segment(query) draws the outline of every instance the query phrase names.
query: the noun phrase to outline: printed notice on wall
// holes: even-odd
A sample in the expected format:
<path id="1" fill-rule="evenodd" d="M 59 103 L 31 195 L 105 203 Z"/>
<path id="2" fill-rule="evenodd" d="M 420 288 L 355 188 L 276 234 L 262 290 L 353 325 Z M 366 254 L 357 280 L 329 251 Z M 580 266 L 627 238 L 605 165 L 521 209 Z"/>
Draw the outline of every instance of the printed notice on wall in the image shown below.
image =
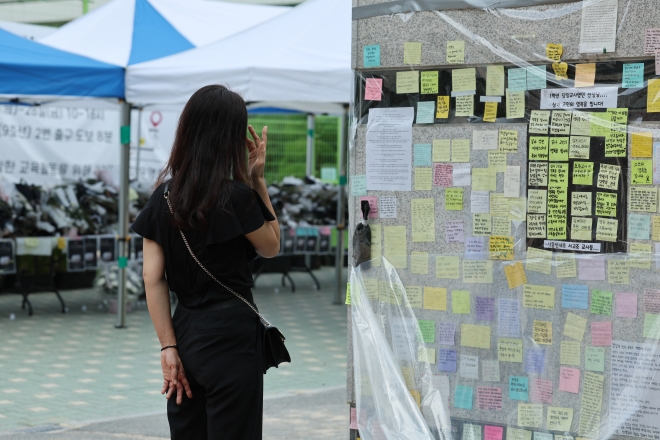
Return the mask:
<path id="1" fill-rule="evenodd" d="M 660 433 L 660 346 L 652 344 L 617 341 L 612 341 L 611 350 L 611 368 L 610 409 L 609 419 L 611 432 L 619 435 L 653 439 L 657 439 Z"/>
<path id="2" fill-rule="evenodd" d="M 366 162 L 367 190 L 398 191 L 412 191 L 412 125 L 414 117 L 414 108 L 410 107 L 404 108 L 382 108 L 370 109 L 366 137 Z"/>
<path id="3" fill-rule="evenodd" d="M 541 109 L 565 109 L 606 108 L 617 108 L 618 87 L 593 87 L 591 88 L 571 88 L 545 89 L 541 90 Z"/>
<path id="4" fill-rule="evenodd" d="M 579 53 L 610 53 L 615 51 L 618 4 L 618 0 L 587 0 L 583 2 L 582 13 L 582 19 L 579 49 Z"/>

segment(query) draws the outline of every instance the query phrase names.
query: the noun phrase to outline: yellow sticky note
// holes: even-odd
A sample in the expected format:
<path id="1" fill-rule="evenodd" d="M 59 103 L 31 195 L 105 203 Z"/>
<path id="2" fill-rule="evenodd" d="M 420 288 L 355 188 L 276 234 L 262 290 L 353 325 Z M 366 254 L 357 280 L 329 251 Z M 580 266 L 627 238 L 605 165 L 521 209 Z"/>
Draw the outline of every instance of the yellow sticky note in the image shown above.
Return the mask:
<path id="1" fill-rule="evenodd" d="M 568 72 L 568 64 L 564 62 L 553 62 L 552 67 L 555 73 L 555 79 L 558 81 L 565 80 L 563 79 L 568 79 L 567 70 Z"/>
<path id="2" fill-rule="evenodd" d="M 438 94 L 438 71 L 425 71 L 421 73 L 421 94 Z"/>
<path id="3" fill-rule="evenodd" d="M 461 346 L 486 349 L 490 349 L 491 330 L 491 326 L 485 326 L 466 324 L 461 324 Z"/>
<path id="4" fill-rule="evenodd" d="M 527 249 L 526 264 L 526 270 L 529 271 L 537 272 L 549 275 L 551 273 L 552 263 L 552 259 L 553 255 L 551 251 L 544 250 L 530 247 Z"/>
<path id="5" fill-rule="evenodd" d="M 533 339 L 535 344 L 552 345 L 552 321 L 546 321 L 534 320 L 533 325 Z"/>
<path id="6" fill-rule="evenodd" d="M 433 177 L 432 168 L 426 167 L 416 167 L 414 177 L 415 175 L 415 182 L 414 186 L 416 191 L 428 191 L 432 190 L 432 183 Z"/>
<path id="7" fill-rule="evenodd" d="M 451 156 L 451 162 L 466 163 L 470 162 L 470 139 L 452 139 Z"/>
<path id="8" fill-rule="evenodd" d="M 525 118 L 525 91 L 511 91 L 507 88 L 506 95 L 506 115 L 507 119 Z"/>
<path id="9" fill-rule="evenodd" d="M 506 440 L 532 440 L 532 431 L 516 428 L 508 426 L 506 430 Z"/>
<path id="10" fill-rule="evenodd" d="M 625 157 L 627 154 L 627 134 L 624 132 L 612 131 L 606 135 L 605 140 L 605 157 Z"/>
<path id="11" fill-rule="evenodd" d="M 649 113 L 660 112 L 660 78 L 654 78 L 648 80 L 647 96 L 647 112 Z"/>
<path id="12" fill-rule="evenodd" d="M 529 139 L 529 161 L 544 160 L 549 160 L 549 156 L 548 149 L 549 142 L 548 137 L 538 136 L 531 136 Z"/>
<path id="13" fill-rule="evenodd" d="M 498 103 L 496 102 L 486 102 L 485 107 L 483 119 L 484 122 L 496 122 L 497 115 Z"/>
<path id="14" fill-rule="evenodd" d="M 405 71 L 401 72 L 396 72 L 396 94 L 412 94 L 419 93 L 419 71 Z"/>
<path id="15" fill-rule="evenodd" d="M 409 305 L 413 308 L 422 308 L 422 286 L 405 286 L 405 290 Z"/>
<path id="16" fill-rule="evenodd" d="M 509 288 L 513 289 L 527 283 L 527 280 L 524 268 L 521 262 L 510 264 L 504 267 L 505 276 L 506 276 Z"/>
<path id="17" fill-rule="evenodd" d="M 629 266 L 626 260 L 608 260 L 607 271 L 608 269 L 608 281 L 610 284 L 623 285 L 629 285 L 630 283 Z"/>
<path id="18" fill-rule="evenodd" d="M 575 161 L 573 165 L 573 179 L 572 181 L 574 185 L 585 185 L 590 186 L 593 184 L 594 166 L 594 162 L 587 162 Z"/>
<path id="19" fill-rule="evenodd" d="M 472 190 L 477 191 L 496 191 L 497 189 L 496 171 L 491 168 L 472 168 Z"/>
<path id="20" fill-rule="evenodd" d="M 581 366 L 581 359 L 580 342 L 563 340 L 560 346 L 560 363 L 564 365 L 568 365 Z"/>
<path id="21" fill-rule="evenodd" d="M 653 185 L 653 160 L 632 160 L 632 168 L 631 183 L 634 185 Z"/>
<path id="22" fill-rule="evenodd" d="M 651 239 L 654 241 L 660 241 L 660 216 L 652 216 L 652 234 Z"/>
<path id="23" fill-rule="evenodd" d="M 658 188 L 639 187 L 633 187 L 630 188 L 630 196 L 628 208 L 631 211 L 651 212 L 655 213 L 657 212 Z"/>
<path id="24" fill-rule="evenodd" d="M 419 347 L 418 354 L 418 362 L 426 362 L 431 364 L 435 364 L 436 357 L 436 353 L 435 349 L 428 348 L 424 347 Z M 420 401 L 419 397 L 416 398 L 419 407 Z"/>
<path id="25" fill-rule="evenodd" d="M 543 424 L 543 410 L 544 408 L 542 404 L 530 404 L 518 403 L 518 426 L 524 427 L 535 428 L 541 428 Z"/>
<path id="26" fill-rule="evenodd" d="M 577 267 L 575 255 L 574 253 L 559 253 L 556 257 L 556 272 L 557 278 L 573 278 L 577 277 Z"/>
<path id="27" fill-rule="evenodd" d="M 422 42 L 406 42 L 404 45 L 404 64 L 421 64 L 421 58 Z"/>
<path id="28" fill-rule="evenodd" d="M 576 71 L 575 76 L 575 87 L 593 87 L 595 82 L 596 67 L 596 63 L 591 63 L 587 64 L 575 64 Z"/>
<path id="29" fill-rule="evenodd" d="M 378 300 L 380 296 L 380 281 L 376 279 L 368 278 L 363 278 L 364 285 L 367 295 L 370 300 Z"/>
<path id="30" fill-rule="evenodd" d="M 371 234 L 371 259 L 372 257 L 371 265 L 375 267 L 380 267 L 382 258 L 382 231 L 381 224 L 370 224 Z"/>
<path id="31" fill-rule="evenodd" d="M 652 248 L 651 244 L 635 243 L 630 243 L 630 256 L 629 267 L 635 268 L 646 269 L 651 269 L 651 258 Z"/>
<path id="32" fill-rule="evenodd" d="M 464 49 L 464 41 L 447 41 L 446 46 L 447 51 L 446 54 L 446 62 L 449 64 L 462 64 L 465 62 Z"/>
<path id="33" fill-rule="evenodd" d="M 462 264 L 463 272 L 463 283 L 486 284 L 493 284 L 493 276 L 492 261 L 490 260 L 485 261 L 475 260 L 464 260 Z"/>
<path id="34" fill-rule="evenodd" d="M 573 217 L 571 223 L 571 239 L 576 240 L 592 240 L 593 224 L 593 219 L 590 217 Z M 588 192 L 589 196 L 592 195 Z"/>
<path id="35" fill-rule="evenodd" d="M 617 193 L 609 193 L 597 192 L 596 201 L 596 205 L 595 210 L 596 216 L 615 217 L 617 216 Z"/>
<path id="36" fill-rule="evenodd" d="M 586 136 L 574 136 L 570 136 L 569 157 L 571 159 L 589 159 L 590 155 L 590 137 Z"/>
<path id="37" fill-rule="evenodd" d="M 523 290 L 523 306 L 527 308 L 534 308 L 546 310 L 554 310 L 555 298 L 555 288 L 550 286 L 543 286 L 539 285 L 525 284 Z"/>
<path id="38" fill-rule="evenodd" d="M 434 139 L 432 145 L 432 162 L 450 162 L 451 158 L 451 139 Z"/>
<path id="39" fill-rule="evenodd" d="M 546 214 L 531 214 L 527 216 L 527 238 L 546 238 Z"/>
<path id="40" fill-rule="evenodd" d="M 601 163 L 598 175 L 597 182 L 597 187 L 616 191 L 618 188 L 619 177 L 621 169 L 621 167 L 617 165 L 613 165 L 605 164 Z"/>
<path id="41" fill-rule="evenodd" d="M 455 116 L 472 116 L 474 113 L 474 95 L 464 95 L 455 97 L 456 107 Z"/>
<path id="42" fill-rule="evenodd" d="M 385 258 L 396 268 L 407 268 L 407 247 L 406 226 L 384 226 L 384 248 Z"/>
<path id="43" fill-rule="evenodd" d="M 347 283 L 346 294 L 345 305 L 351 305 L 351 283 Z"/>
<path id="44" fill-rule="evenodd" d="M 577 315 L 569 312 L 567 316 L 564 328 L 563 335 L 571 338 L 581 342 L 583 340 L 585 329 L 586 329 L 587 319 Z"/>
<path id="45" fill-rule="evenodd" d="M 507 236 L 511 234 L 511 222 L 508 216 L 492 216 L 492 221 L 493 225 L 491 234 L 494 236 Z"/>
<path id="46" fill-rule="evenodd" d="M 578 136 L 591 136 L 591 113 L 587 112 L 578 111 L 574 111 L 572 116 L 571 131 L 571 135 Z"/>
<path id="47" fill-rule="evenodd" d="M 508 206 L 509 214 L 508 216 L 510 221 L 525 221 L 525 217 L 527 213 L 526 208 L 527 201 L 525 197 L 519 197 L 517 198 L 506 198 L 508 201 Z"/>
<path id="48" fill-rule="evenodd" d="M 491 214 L 473 214 L 473 236 L 489 236 L 491 233 Z"/>
<path id="49" fill-rule="evenodd" d="M 518 130 L 499 130 L 498 139 L 498 150 L 502 152 L 517 152 L 518 148 Z"/>
<path id="50" fill-rule="evenodd" d="M 411 199 L 412 233 L 412 237 L 413 243 L 420 242 L 435 242 L 435 223 L 434 198 L 424 198 L 422 199 Z"/>
<path id="51" fill-rule="evenodd" d="M 548 178 L 549 186 L 557 186 L 565 188 L 568 187 L 569 181 L 569 163 L 549 163 L 549 169 Z"/>
<path id="52" fill-rule="evenodd" d="M 561 57 L 563 53 L 563 45 L 561 44 L 557 44 L 549 43 L 546 47 L 546 54 L 547 58 L 553 61 L 560 61 Z"/>
<path id="53" fill-rule="evenodd" d="M 497 346 L 498 352 L 498 360 L 505 362 L 511 362 L 522 363 L 522 358 L 523 344 L 521 339 L 502 338 L 498 338 Z"/>
<path id="54" fill-rule="evenodd" d="M 503 217 L 507 217 L 509 212 L 509 208 L 508 199 L 504 197 L 503 193 L 494 193 L 490 195 L 490 204 L 489 202 L 490 213 L 492 216 Z"/>
<path id="55" fill-rule="evenodd" d="M 598 218 L 597 225 L 596 239 L 600 241 L 617 242 L 618 220 L 615 219 Z"/>
<path id="56" fill-rule="evenodd" d="M 504 66 L 487 66 L 487 76 L 486 95 L 491 96 L 504 96 Z"/>
<path id="57" fill-rule="evenodd" d="M 571 426 L 573 417 L 573 408 L 553 407 L 548 407 L 546 426 L 546 429 L 553 431 L 569 432 L 571 430 Z"/>
<path id="58" fill-rule="evenodd" d="M 571 196 L 571 215 L 576 216 L 590 216 L 592 212 L 592 192 L 573 192 Z"/>
<path id="59" fill-rule="evenodd" d="M 436 115 L 436 119 L 445 119 L 449 117 L 450 101 L 450 96 L 437 96 Z"/>
<path id="60" fill-rule="evenodd" d="M 424 287 L 424 309 L 447 311 L 447 292 L 446 288 L 432 287 Z"/>
<path id="61" fill-rule="evenodd" d="M 450 211 L 463 211 L 463 188 L 446 188 L 445 191 L 445 210 Z"/>
<path id="62" fill-rule="evenodd" d="M 568 161 L 569 157 L 569 137 L 553 137 L 549 139 L 549 161 Z"/>
<path id="63" fill-rule="evenodd" d="M 452 299 L 452 313 L 457 314 L 469 314 L 471 310 L 470 293 L 469 291 L 461 290 L 454 290 L 451 295 Z"/>
<path id="64" fill-rule="evenodd" d="M 527 209 L 529 213 L 539 214 L 543 214 L 547 212 L 547 190 L 537 190 L 529 189 L 528 192 L 527 202 L 528 204 Z"/>
<path id="65" fill-rule="evenodd" d="M 456 92 L 463 91 L 476 91 L 476 68 L 465 68 L 463 69 L 452 69 L 452 91 Z"/>
<path id="66" fill-rule="evenodd" d="M 512 236 L 491 236 L 489 242 L 489 258 L 492 260 L 513 260 L 514 252 L 514 241 Z"/>
<path id="67" fill-rule="evenodd" d="M 507 164 L 507 153 L 496 150 L 488 150 L 488 167 L 496 170 L 496 172 L 505 172 Z"/>
<path id="68" fill-rule="evenodd" d="M 443 279 L 460 279 L 459 260 L 459 256 L 436 256 L 436 278 Z"/>
<path id="69" fill-rule="evenodd" d="M 413 251 L 411 254 L 411 273 L 418 274 L 427 275 L 429 271 L 429 253 L 425 252 Z"/>
<path id="70" fill-rule="evenodd" d="M 653 136 L 651 132 L 637 132 L 631 134 L 632 152 L 632 157 L 643 158 L 653 158 Z"/>

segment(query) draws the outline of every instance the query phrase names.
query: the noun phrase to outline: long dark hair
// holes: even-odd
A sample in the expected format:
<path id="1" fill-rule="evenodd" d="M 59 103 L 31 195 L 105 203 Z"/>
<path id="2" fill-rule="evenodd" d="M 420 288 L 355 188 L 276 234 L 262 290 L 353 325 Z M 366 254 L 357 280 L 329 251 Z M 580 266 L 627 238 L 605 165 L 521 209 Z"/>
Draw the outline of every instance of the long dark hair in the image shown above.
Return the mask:
<path id="1" fill-rule="evenodd" d="M 180 117 L 173 146 L 168 163 L 161 172 L 156 185 L 162 184 L 169 176 L 171 180 L 169 184 L 170 198 L 174 210 L 173 225 L 182 229 L 207 227 L 209 213 L 219 205 L 224 205 L 229 199 L 231 192 L 231 180 L 244 183 L 248 183 L 246 142 L 247 124 L 247 109 L 241 96 L 220 85 L 210 85 L 197 90 L 188 101 Z"/>

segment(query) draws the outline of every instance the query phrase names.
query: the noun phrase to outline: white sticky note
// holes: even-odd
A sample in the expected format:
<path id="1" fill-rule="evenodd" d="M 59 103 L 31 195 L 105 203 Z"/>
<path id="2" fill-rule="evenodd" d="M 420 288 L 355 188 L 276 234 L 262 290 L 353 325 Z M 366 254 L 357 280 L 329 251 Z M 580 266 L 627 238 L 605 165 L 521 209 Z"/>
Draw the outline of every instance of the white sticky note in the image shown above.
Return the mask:
<path id="1" fill-rule="evenodd" d="M 397 206 L 396 197 L 392 196 L 383 196 L 379 198 L 379 218 L 397 218 Z"/>
<path id="2" fill-rule="evenodd" d="M 471 213 L 482 214 L 486 214 L 490 213 L 490 191 L 471 191 Z"/>
<path id="3" fill-rule="evenodd" d="M 498 150 L 498 130 L 492 130 L 476 131 L 476 129 L 473 133 L 473 150 Z"/>
<path id="4" fill-rule="evenodd" d="M 518 198 L 520 195 L 520 166 L 507 166 L 504 177 L 504 196 L 508 198 Z"/>
<path id="5" fill-rule="evenodd" d="M 453 180 L 453 187 L 464 187 L 471 186 L 471 165 L 468 163 L 454 163 L 453 166 L 452 176 Z"/>

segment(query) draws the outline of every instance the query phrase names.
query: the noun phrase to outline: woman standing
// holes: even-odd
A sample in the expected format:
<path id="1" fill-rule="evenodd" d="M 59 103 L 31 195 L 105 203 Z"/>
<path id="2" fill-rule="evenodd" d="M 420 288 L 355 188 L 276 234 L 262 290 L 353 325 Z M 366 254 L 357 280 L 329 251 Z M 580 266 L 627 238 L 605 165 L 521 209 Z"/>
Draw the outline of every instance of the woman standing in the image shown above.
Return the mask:
<path id="1" fill-rule="evenodd" d="M 269 258 L 278 254 L 280 233 L 264 180 L 267 133 L 265 126 L 260 138 L 251 126 L 247 128 L 247 111 L 243 98 L 223 86 L 214 85 L 201 88 L 190 98 L 181 115 L 169 161 L 159 177 L 156 190 L 132 226 L 133 231 L 144 237 L 144 278 L 149 311 L 162 347 L 161 359 L 164 381 L 162 392 L 168 400 L 168 417 L 172 439 L 200 440 L 213 439 L 262 439 L 263 373 L 258 316 L 236 296 L 219 285 L 201 269 L 190 254 L 181 236 L 181 230 L 201 264 L 221 282 L 238 293 L 254 305 L 251 289 L 253 282 L 248 262 L 258 254 Z M 171 317 L 169 293 L 171 289 L 179 299 L 175 312 Z M 253 140 L 245 137 L 248 128 Z"/>

